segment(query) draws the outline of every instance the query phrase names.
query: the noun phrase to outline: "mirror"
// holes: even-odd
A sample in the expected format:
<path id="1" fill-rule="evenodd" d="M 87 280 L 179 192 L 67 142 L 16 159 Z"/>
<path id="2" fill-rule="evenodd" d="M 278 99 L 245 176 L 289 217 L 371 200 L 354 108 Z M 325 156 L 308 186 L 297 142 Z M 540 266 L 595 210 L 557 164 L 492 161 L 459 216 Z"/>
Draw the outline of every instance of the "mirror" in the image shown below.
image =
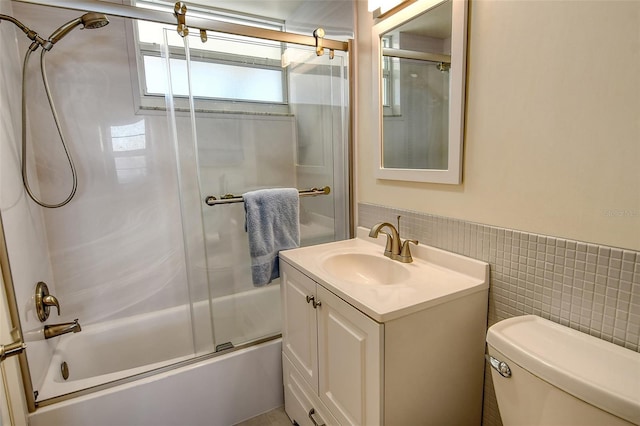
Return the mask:
<path id="1" fill-rule="evenodd" d="M 374 94 L 378 107 L 378 123 L 375 133 L 379 142 L 376 158 L 376 177 L 382 179 L 457 184 L 461 182 L 462 148 L 464 121 L 464 104 L 467 4 L 467 0 L 418 0 L 391 16 L 375 24 L 373 28 L 374 56 L 377 60 L 374 75 L 378 83 Z"/>

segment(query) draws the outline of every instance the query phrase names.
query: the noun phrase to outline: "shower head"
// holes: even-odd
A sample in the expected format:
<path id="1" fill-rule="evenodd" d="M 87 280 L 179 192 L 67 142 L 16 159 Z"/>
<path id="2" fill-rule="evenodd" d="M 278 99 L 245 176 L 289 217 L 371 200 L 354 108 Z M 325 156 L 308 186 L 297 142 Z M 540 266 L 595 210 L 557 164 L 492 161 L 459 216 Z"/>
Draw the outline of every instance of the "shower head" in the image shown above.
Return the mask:
<path id="1" fill-rule="evenodd" d="M 81 17 L 82 24 L 84 29 L 95 29 L 103 27 L 110 23 L 105 15 L 103 14 L 92 12 L 88 12 Z"/>
<path id="2" fill-rule="evenodd" d="M 100 28 L 108 24 L 109 21 L 105 15 L 100 13 L 88 12 L 80 17 L 68 22 L 60 27 L 52 33 L 47 42 L 43 47 L 45 50 L 50 50 L 53 46 L 56 43 L 76 27 L 81 24 L 83 25 L 83 29 L 91 29 Z"/>

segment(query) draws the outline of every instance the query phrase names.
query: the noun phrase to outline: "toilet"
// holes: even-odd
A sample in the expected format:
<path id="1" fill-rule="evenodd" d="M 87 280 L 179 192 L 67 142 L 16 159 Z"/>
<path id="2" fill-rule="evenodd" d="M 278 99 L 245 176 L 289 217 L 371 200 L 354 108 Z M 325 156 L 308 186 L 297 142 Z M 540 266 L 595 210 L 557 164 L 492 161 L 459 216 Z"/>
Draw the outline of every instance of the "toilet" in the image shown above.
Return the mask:
<path id="1" fill-rule="evenodd" d="M 526 315 L 503 320 L 489 328 L 487 335 L 488 359 L 501 418 L 505 426 L 520 425 L 561 426 L 589 426 L 640 425 L 640 354 L 630 350 L 533 315 Z"/>

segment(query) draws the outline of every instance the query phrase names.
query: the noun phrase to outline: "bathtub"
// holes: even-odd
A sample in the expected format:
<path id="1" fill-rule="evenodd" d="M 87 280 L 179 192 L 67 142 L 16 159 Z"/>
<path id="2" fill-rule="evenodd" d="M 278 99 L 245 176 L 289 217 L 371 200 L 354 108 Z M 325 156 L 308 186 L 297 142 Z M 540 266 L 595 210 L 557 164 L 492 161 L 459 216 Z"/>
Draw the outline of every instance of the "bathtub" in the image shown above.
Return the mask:
<path id="1" fill-rule="evenodd" d="M 193 362 L 194 350 L 188 305 L 87 326 L 80 333 L 61 336 L 44 382 L 40 388 L 37 400 L 42 406 L 29 416 L 31 426 L 167 425 L 231 425 L 282 405 L 283 399 L 281 360 L 281 339 L 276 339 Z M 280 332 L 279 285 L 270 286 L 212 300 L 212 306 L 216 320 L 225 327 L 215 327 L 216 343 L 249 341 Z M 55 397 L 95 386 L 99 390 L 49 404 Z M 208 302 L 194 305 L 195 318 L 208 315 Z M 61 377 L 60 366 L 63 361 L 68 362 L 70 374 L 66 381 Z M 123 382 L 109 387 L 101 385 L 119 380 Z M 125 381 L 120 380 L 135 375 L 139 378 Z M 156 374 L 146 373 L 156 369 Z M 165 336 L 172 336 L 168 342 Z"/>

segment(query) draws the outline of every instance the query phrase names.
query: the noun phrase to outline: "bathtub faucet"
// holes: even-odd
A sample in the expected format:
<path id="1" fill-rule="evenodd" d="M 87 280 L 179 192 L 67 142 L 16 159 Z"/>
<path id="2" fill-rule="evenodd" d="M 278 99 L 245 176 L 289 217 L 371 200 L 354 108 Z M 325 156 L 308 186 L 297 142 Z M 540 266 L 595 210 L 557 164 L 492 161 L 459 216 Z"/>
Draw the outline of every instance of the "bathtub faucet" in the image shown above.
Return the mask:
<path id="1" fill-rule="evenodd" d="M 44 333 L 45 339 L 53 338 L 54 337 L 71 332 L 76 333 L 81 331 L 81 327 L 77 318 L 73 322 L 57 324 L 49 325 L 44 325 Z"/>

